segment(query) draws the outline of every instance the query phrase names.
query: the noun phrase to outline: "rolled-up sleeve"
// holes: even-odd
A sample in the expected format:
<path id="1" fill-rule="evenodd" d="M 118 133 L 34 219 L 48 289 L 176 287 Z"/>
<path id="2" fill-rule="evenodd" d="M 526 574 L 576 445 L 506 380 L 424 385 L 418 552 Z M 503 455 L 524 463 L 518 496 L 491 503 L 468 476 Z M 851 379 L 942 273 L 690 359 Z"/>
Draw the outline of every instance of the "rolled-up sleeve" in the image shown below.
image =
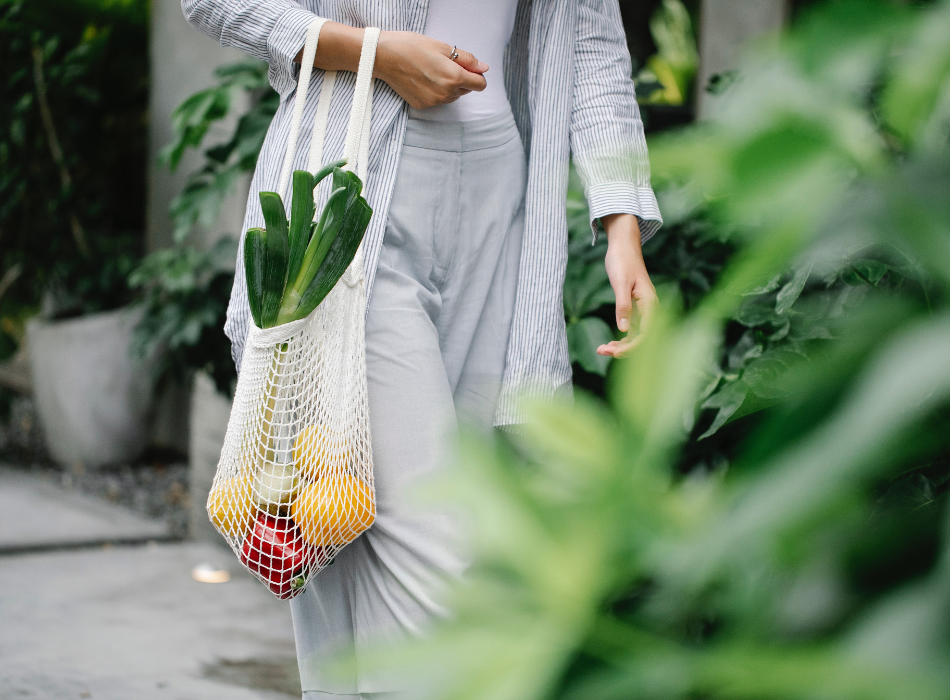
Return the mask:
<path id="1" fill-rule="evenodd" d="M 304 44 L 308 27 L 317 16 L 290 0 L 182 0 L 182 10 L 189 23 L 224 46 L 238 49 L 269 63 L 269 79 L 275 90 L 284 98 L 296 88 L 297 67 L 293 60 Z"/>
<path id="2" fill-rule="evenodd" d="M 574 162 L 583 181 L 595 238 L 598 233 L 594 221 L 609 214 L 628 213 L 638 216 L 642 240 L 648 239 L 661 227 L 662 220 L 650 182 L 650 167 L 647 147 L 633 84 L 631 63 L 617 0 L 578 0 L 574 95 L 571 120 L 571 148 Z"/>

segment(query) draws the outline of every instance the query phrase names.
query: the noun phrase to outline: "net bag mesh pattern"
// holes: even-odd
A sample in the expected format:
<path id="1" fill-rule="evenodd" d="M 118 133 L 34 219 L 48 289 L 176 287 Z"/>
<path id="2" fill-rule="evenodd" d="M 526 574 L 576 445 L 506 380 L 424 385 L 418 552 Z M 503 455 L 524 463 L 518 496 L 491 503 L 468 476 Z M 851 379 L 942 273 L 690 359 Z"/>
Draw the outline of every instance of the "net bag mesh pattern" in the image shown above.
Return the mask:
<path id="1" fill-rule="evenodd" d="M 344 275 L 320 305 L 306 318 L 266 329 L 253 326 L 248 334 L 226 436 L 207 504 L 210 520 L 228 542 L 243 564 L 280 599 L 292 598 L 347 545 L 373 524 L 376 512 L 366 374 L 364 320 L 366 301 L 362 245 Z M 365 170 L 370 118 L 371 73 L 378 30 L 367 30 L 345 151 Z M 312 173 L 320 160 L 334 76 L 328 73 L 318 106 L 312 146 L 308 163 Z M 287 154 L 293 154 L 309 77 L 301 72 Z M 303 65 L 311 65 L 321 22 L 316 21 L 308 34 Z M 278 192 L 285 192 L 291 158 L 287 157 Z"/>
<path id="2" fill-rule="evenodd" d="M 208 503 L 209 516 L 244 564 L 281 597 L 290 597 L 349 543 L 371 525 L 376 515 L 365 369 L 365 345 L 362 329 L 365 294 L 361 278 L 351 287 L 344 278 L 308 318 L 266 330 L 252 328 L 248 338 L 225 442 Z"/>

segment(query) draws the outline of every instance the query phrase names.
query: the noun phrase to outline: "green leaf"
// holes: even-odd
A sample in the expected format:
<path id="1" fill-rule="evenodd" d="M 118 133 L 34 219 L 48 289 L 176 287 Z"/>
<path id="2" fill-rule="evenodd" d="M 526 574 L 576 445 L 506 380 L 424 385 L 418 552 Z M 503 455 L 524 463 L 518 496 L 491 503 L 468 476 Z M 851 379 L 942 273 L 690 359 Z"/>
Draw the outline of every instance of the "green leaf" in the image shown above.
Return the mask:
<path id="1" fill-rule="evenodd" d="M 868 283 L 876 286 L 883 278 L 887 274 L 888 268 L 885 264 L 877 260 L 869 259 L 856 261 L 853 265 L 854 270 Z"/>
<path id="2" fill-rule="evenodd" d="M 289 257 L 287 279 L 292 282 L 297 279 L 310 239 L 311 226 L 315 213 L 315 206 L 313 192 L 315 184 L 313 175 L 306 171 L 299 170 L 293 172 L 292 181 L 292 200 L 290 224 L 288 233 Z"/>
<path id="3" fill-rule="evenodd" d="M 200 223 L 207 228 L 211 227 L 217 219 L 222 204 L 232 189 L 238 173 L 237 169 L 232 168 L 220 169 L 206 167 L 190 176 L 188 182 L 182 192 L 171 201 L 170 210 L 175 226 L 173 236 L 177 243 L 183 242 L 195 224 Z"/>
<path id="4" fill-rule="evenodd" d="M 613 340 L 613 334 L 609 326 L 601 319 L 597 317 L 587 317 L 567 326 L 567 336 L 571 362 L 578 362 L 586 371 L 605 376 L 611 357 L 597 355 L 596 348 Z"/>
<path id="5" fill-rule="evenodd" d="M 597 261 L 583 266 L 565 279 L 564 292 L 564 299 L 565 309 L 570 318 L 579 318 L 595 311 L 607 303 L 613 303 L 615 300 L 606 271 L 602 261 Z"/>
<path id="6" fill-rule="evenodd" d="M 244 251 L 245 270 L 246 274 L 249 305 L 255 325 L 259 328 L 265 328 L 262 311 L 265 293 L 265 275 L 267 256 L 266 230 L 259 228 L 253 228 L 248 230 L 245 236 Z"/>
<path id="7" fill-rule="evenodd" d="M 261 192 L 259 196 L 267 233 L 266 239 L 267 251 L 261 314 L 262 328 L 269 328 L 276 325 L 287 279 L 289 249 L 288 232 L 288 223 L 283 203 L 279 194 L 271 192 Z"/>
<path id="8" fill-rule="evenodd" d="M 590 489 L 603 486 L 614 475 L 621 444 L 613 416 L 599 403 L 583 393 L 577 393 L 573 406 L 565 402 L 540 402 L 529 404 L 527 411 L 530 419 L 524 428 L 524 434 L 546 478 L 558 483 L 564 490 L 563 497 L 570 498 Z"/>
<path id="9" fill-rule="evenodd" d="M 950 318 L 943 316 L 917 324 L 881 348 L 847 398 L 836 412 L 807 436 L 759 467 L 760 477 L 749 482 L 742 491 L 741 498 L 720 525 L 695 543 L 694 555 L 709 560 L 725 557 L 805 521 L 837 500 L 863 487 L 888 463 L 888 457 L 898 445 L 897 441 L 921 419 L 950 398 Z M 737 395 L 718 400 L 724 406 L 735 406 Z"/>
<path id="10" fill-rule="evenodd" d="M 795 302 L 801 294 L 804 288 L 813 267 L 813 261 L 796 268 L 791 280 L 784 285 L 778 292 L 776 298 L 776 314 L 783 314 L 787 312 Z"/>
<path id="11" fill-rule="evenodd" d="M 756 296 L 772 292 L 778 289 L 781 279 L 781 274 L 777 274 L 770 280 L 766 284 L 757 286 L 754 288 L 743 293 L 743 296 Z"/>
<path id="12" fill-rule="evenodd" d="M 882 114 L 894 131 L 910 142 L 915 143 L 927 136 L 927 130 L 940 126 L 933 123 L 935 118 L 942 118 L 935 110 L 946 97 L 950 88 L 950 43 L 946 40 L 950 33 L 950 4 L 936 3 L 925 11 L 925 20 L 918 23 L 916 30 L 908 41 L 890 74 L 882 95 Z"/>
<path id="13" fill-rule="evenodd" d="M 757 396 L 767 399 L 777 399 L 787 396 L 788 392 L 781 382 L 788 369 L 800 363 L 803 359 L 802 355 L 788 348 L 776 347 L 767 350 L 759 357 L 750 361 L 742 373 L 742 380 Z"/>
<path id="14" fill-rule="evenodd" d="M 347 191 L 346 187 L 341 187 L 332 192 L 321 214 L 320 220 L 313 229 L 309 244 L 306 249 L 299 271 L 288 293 L 292 291 L 296 294 L 298 302 L 317 272 L 340 229 L 344 219 Z M 290 308 L 287 312 L 292 313 Z"/>
<path id="15" fill-rule="evenodd" d="M 746 398 L 749 390 L 747 385 L 740 379 L 726 384 L 701 404 L 701 408 L 707 409 L 714 408 L 718 410 L 712 424 L 697 440 L 701 440 L 711 436 L 727 423 L 730 418 L 739 410 Z"/>
<path id="16" fill-rule="evenodd" d="M 610 396 L 619 413 L 625 418 L 630 432 L 646 441 L 644 449 L 649 456 L 648 461 L 684 438 L 683 417 L 695 404 L 696 398 L 708 380 L 706 369 L 712 361 L 714 349 L 718 343 L 719 330 L 706 315 L 696 314 L 684 322 L 676 323 L 671 311 L 661 307 L 654 312 L 649 330 L 629 355 L 614 370 L 614 378 L 610 387 Z"/>
<path id="17" fill-rule="evenodd" d="M 321 239 L 321 245 L 314 258 L 323 254 L 322 250 L 326 242 L 326 252 L 314 276 L 302 294 L 297 308 L 292 317 L 297 319 L 306 317 L 319 305 L 343 275 L 353 259 L 366 231 L 373 213 L 367 202 L 357 192 L 346 210 L 337 219 L 332 232 L 324 232 Z M 354 184 L 351 179 L 348 194 L 361 187 L 359 179 L 353 174 Z M 348 177 L 337 181 L 342 182 L 351 178 Z"/>
<path id="18" fill-rule="evenodd" d="M 172 124 L 177 136 L 176 140 L 163 148 L 159 155 L 160 161 L 167 165 L 172 171 L 176 169 L 185 150 L 190 147 L 197 147 L 201 142 L 213 122 L 223 118 L 229 111 L 231 103 L 231 92 L 227 89 L 214 87 L 195 94 L 186 99 L 172 114 Z"/>
<path id="19" fill-rule="evenodd" d="M 757 299 L 745 300 L 735 315 L 735 320 L 747 327 L 752 328 L 768 324 L 777 324 L 783 322 L 776 310 L 773 300 L 769 297 L 766 297 Z"/>
<path id="20" fill-rule="evenodd" d="M 756 334 L 750 331 L 746 331 L 727 353 L 727 365 L 730 370 L 737 371 L 745 367 L 748 362 L 753 359 L 761 356 L 764 350 L 762 343 L 757 339 Z"/>

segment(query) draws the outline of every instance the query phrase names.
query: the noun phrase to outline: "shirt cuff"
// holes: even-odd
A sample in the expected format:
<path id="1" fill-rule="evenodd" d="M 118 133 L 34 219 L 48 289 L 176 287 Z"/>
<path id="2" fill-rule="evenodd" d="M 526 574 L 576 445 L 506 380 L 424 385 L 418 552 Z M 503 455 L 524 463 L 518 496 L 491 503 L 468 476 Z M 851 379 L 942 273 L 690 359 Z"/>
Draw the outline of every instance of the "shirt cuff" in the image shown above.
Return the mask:
<path id="1" fill-rule="evenodd" d="M 300 66 L 294 63 L 294 59 L 303 47 L 310 24 L 318 17 L 314 14 L 299 7 L 289 9 L 280 16 L 267 39 L 267 45 L 270 83 L 283 99 L 292 93 L 297 85 L 297 77 Z"/>
<path id="2" fill-rule="evenodd" d="M 627 182 L 613 182 L 592 185 L 587 192 L 593 238 L 597 241 L 599 230 L 597 220 L 601 217 L 613 214 L 625 213 L 637 216 L 641 233 L 641 242 L 645 242 L 655 234 L 662 224 L 662 219 L 654 192 L 651 187 L 639 187 Z"/>

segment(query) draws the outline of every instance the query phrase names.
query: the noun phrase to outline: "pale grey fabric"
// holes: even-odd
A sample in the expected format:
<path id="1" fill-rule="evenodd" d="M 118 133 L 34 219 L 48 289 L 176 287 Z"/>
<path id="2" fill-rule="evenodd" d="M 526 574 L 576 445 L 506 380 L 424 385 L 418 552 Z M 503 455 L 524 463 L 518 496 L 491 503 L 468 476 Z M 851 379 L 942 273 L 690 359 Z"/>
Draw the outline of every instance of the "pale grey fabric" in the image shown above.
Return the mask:
<path id="1" fill-rule="evenodd" d="M 351 694 L 344 694 L 328 693 L 316 691 L 303 692 L 302 700 L 411 700 L 403 693 L 373 693 Z"/>
<path id="2" fill-rule="evenodd" d="M 567 251 L 565 204 L 569 158 L 572 153 L 585 184 L 592 220 L 611 213 L 637 214 L 645 240 L 657 230 L 662 222 L 650 184 L 647 151 L 631 78 L 631 66 L 617 0 L 520 0 L 504 66 L 505 89 L 529 158 L 524 240 L 514 320 L 508 345 L 503 396 L 494 420 L 499 426 L 520 421 L 514 397 L 520 392 L 547 397 L 570 388 L 571 368 L 568 354 L 562 298 Z M 269 62 L 271 82 L 284 99 L 268 132 L 250 190 L 244 229 L 263 225 L 257 192 L 275 189 L 290 123 L 291 101 L 298 69 L 292 60 L 303 45 L 307 28 L 316 15 L 351 25 L 423 33 L 426 24 L 427 0 L 181 0 L 185 16 L 195 26 L 227 46 L 236 47 Z M 407 117 L 407 106 L 383 81 L 375 81 L 371 152 L 367 192 L 375 214 L 367 233 L 365 262 L 370 294 L 389 213 Z M 242 255 L 240 251 L 226 327 L 238 365 L 250 322 Z M 333 103 L 325 153 L 327 161 L 340 157 L 355 75 L 341 72 Z M 308 99 L 295 167 L 304 167 L 323 72 L 318 70 Z"/>
<path id="3" fill-rule="evenodd" d="M 489 432 L 505 366 L 505 354 L 515 300 L 523 227 L 526 157 L 510 111 L 482 120 L 459 122 L 409 121 L 366 324 L 367 366 L 378 516 L 372 528 L 348 547 L 291 602 L 303 689 L 346 696 L 402 690 L 398 679 L 361 670 L 357 675 L 341 678 L 332 675 L 333 655 L 356 651 L 422 633 L 433 618 L 445 613 L 439 601 L 447 580 L 463 573 L 466 563 L 456 521 L 449 515 L 423 507 L 410 495 L 413 486 L 450 465 L 447 453 L 457 418 Z"/>

